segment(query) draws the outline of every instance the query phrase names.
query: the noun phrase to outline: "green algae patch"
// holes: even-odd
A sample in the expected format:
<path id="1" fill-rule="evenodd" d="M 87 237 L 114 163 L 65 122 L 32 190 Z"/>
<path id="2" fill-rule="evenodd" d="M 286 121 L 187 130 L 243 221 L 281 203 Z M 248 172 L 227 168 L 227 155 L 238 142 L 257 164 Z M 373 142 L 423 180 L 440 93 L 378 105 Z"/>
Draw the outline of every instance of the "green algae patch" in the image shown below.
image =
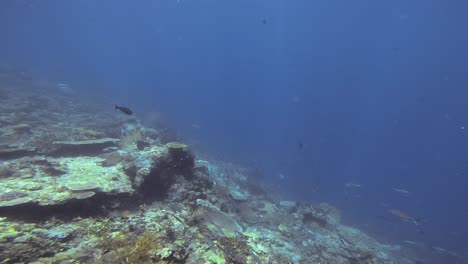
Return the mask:
<path id="1" fill-rule="evenodd" d="M 216 254 L 216 253 L 212 251 L 208 251 L 202 256 L 204 256 L 203 258 L 206 262 L 204 263 L 209 263 L 224 264 L 227 262 L 222 254 Z"/>
<path id="2" fill-rule="evenodd" d="M 49 205 L 62 204 L 72 199 L 86 199 L 91 197 L 98 193 L 112 194 L 127 193 L 132 193 L 133 191 L 130 180 L 123 170 L 120 164 L 109 167 L 102 166 L 102 159 L 97 157 L 49 158 L 22 159 L 11 165 L 11 169 L 27 166 L 31 168 L 28 172 L 28 177 L 9 177 L 0 179 L 0 187 L 3 191 L 0 197 L 0 207 L 10 207 L 30 203 L 36 203 L 42 206 Z M 64 173 L 58 174 L 49 174 L 51 165 L 55 169 L 59 170 Z"/>
<path id="3" fill-rule="evenodd" d="M 29 203 L 33 200 L 29 197 L 20 197 L 22 198 L 17 198 L 10 200 L 4 201 L 0 201 L 0 207 L 9 207 L 24 204 Z"/>
<path id="4" fill-rule="evenodd" d="M 67 169 L 67 173 L 57 179 L 58 183 L 64 186 L 71 191 L 83 191 L 98 190 L 104 192 L 109 192 L 113 191 L 120 192 L 132 192 L 131 184 L 126 174 L 122 170 L 121 166 L 119 165 L 111 167 L 105 167 L 101 165 L 102 159 L 93 157 L 75 157 L 73 158 L 64 158 L 60 159 L 60 164 Z"/>

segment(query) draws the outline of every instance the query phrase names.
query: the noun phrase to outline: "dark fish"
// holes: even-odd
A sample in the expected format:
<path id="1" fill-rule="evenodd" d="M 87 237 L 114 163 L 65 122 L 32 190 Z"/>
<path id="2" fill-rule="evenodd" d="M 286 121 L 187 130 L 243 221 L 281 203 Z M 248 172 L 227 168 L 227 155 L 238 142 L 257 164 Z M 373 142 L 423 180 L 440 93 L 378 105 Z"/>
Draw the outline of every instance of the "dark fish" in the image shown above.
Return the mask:
<path id="1" fill-rule="evenodd" d="M 117 109 L 124 113 L 128 115 L 132 115 L 133 113 L 134 112 L 130 109 L 129 108 L 115 105 L 115 107 L 116 111 Z"/>
<path id="2" fill-rule="evenodd" d="M 304 145 L 302 141 L 300 139 L 298 142 L 298 147 L 299 149 L 303 149 L 304 147 Z"/>
<path id="3" fill-rule="evenodd" d="M 267 24 L 267 20 L 268 19 L 264 18 L 261 20 L 262 24 Z"/>

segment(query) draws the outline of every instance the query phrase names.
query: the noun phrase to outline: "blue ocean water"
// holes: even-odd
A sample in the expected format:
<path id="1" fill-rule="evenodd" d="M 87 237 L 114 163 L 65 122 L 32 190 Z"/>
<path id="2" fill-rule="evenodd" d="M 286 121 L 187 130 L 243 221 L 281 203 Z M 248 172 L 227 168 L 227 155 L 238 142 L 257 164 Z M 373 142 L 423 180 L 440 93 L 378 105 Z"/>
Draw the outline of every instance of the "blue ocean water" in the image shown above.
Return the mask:
<path id="1" fill-rule="evenodd" d="M 39 75 L 69 83 L 73 87 L 108 98 L 109 107 L 123 103 L 135 110 L 137 116 L 143 118 L 151 112 L 160 112 L 169 120 L 180 135 L 200 151 L 259 168 L 263 180 L 280 187 L 287 198 L 317 202 L 326 201 L 338 207 L 343 213 L 344 222 L 356 226 L 382 240 L 397 243 L 405 240 L 416 241 L 462 253 L 468 248 L 467 203 L 468 113 L 466 99 L 468 95 L 468 36 L 466 32 L 468 4 L 462 1 L 279 1 L 152 0 L 132 1 L 65 1 L 5 0 L 0 3 L 0 62 L 23 66 Z M 421 229 L 389 213 L 388 209 L 396 209 L 420 220 Z"/>

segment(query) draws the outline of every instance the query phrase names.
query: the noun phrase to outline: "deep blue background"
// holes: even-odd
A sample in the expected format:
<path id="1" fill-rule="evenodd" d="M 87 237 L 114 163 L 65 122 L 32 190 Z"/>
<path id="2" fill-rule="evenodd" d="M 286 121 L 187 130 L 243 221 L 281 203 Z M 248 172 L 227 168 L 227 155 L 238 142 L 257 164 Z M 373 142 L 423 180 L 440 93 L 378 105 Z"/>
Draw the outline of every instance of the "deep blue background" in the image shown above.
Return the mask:
<path id="1" fill-rule="evenodd" d="M 217 0 L 63 1 L 5 0 L 0 2 L 0 62 L 23 66 L 42 76 L 69 83 L 76 89 L 93 91 L 105 96 L 111 108 L 114 103 L 127 105 L 136 110 L 138 117 L 153 111 L 161 112 L 172 121 L 186 139 L 200 148 L 225 158 L 252 164 L 262 170 L 268 180 L 283 187 L 291 198 L 318 202 L 329 201 L 344 212 L 344 221 L 390 241 L 414 240 L 459 251 L 468 248 L 467 200 L 468 170 L 468 35 L 466 29 L 468 4 L 457 0 L 401 1 L 287 0 Z M 391 217 L 385 210 L 395 208 L 426 219 L 424 235 L 418 234 L 412 224 L 399 221 L 385 222 L 379 216 Z M 404 188 L 411 192 L 410 197 L 404 197 L 391 188 Z M 345 189 L 346 182 L 361 183 L 361 188 Z M 304 149 L 298 149 L 298 141 L 304 142 Z"/>

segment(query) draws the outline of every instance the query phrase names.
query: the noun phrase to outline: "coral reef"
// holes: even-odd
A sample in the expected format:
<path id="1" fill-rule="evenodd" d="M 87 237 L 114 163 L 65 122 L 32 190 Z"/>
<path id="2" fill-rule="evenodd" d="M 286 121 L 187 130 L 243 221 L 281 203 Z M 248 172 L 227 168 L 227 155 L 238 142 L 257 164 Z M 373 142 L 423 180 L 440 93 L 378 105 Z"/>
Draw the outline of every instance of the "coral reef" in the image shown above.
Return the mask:
<path id="1" fill-rule="evenodd" d="M 79 96 L 59 93 L 50 86 L 20 79 L 13 73 L 0 77 L 0 263 L 205 263 L 421 263 L 421 259 L 406 256 L 400 246 L 382 244 L 359 230 L 342 224 L 339 210 L 326 202 L 316 205 L 284 200 L 255 181 L 256 171 L 235 164 L 208 159 L 202 161 L 189 146 L 177 141 L 157 119 L 157 126 L 150 128 L 143 126 L 137 118 L 121 115 L 113 111 L 112 106 L 103 106 Z M 449 256 L 441 251 L 447 261 L 439 263 L 462 263 L 458 255 Z"/>

